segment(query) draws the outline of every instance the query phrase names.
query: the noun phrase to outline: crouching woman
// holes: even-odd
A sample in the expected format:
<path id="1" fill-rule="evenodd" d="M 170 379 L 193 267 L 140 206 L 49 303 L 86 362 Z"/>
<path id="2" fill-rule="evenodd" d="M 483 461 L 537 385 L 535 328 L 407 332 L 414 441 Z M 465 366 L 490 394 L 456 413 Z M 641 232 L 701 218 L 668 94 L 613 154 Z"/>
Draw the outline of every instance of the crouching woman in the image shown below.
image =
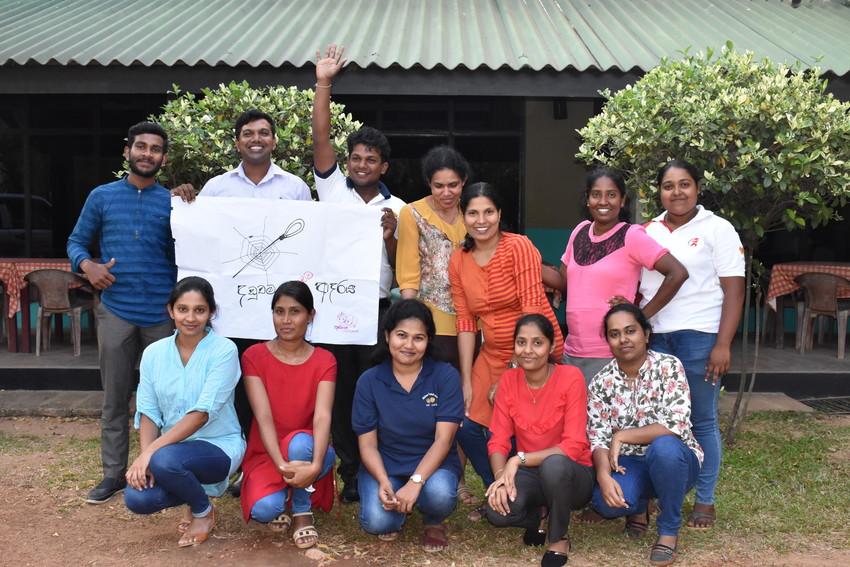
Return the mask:
<path id="1" fill-rule="evenodd" d="M 125 504 L 134 513 L 148 514 L 170 507 L 186 505 L 177 529 L 182 534 L 178 542 L 180 548 L 205 542 L 216 524 L 216 510 L 209 497 L 223 495 L 229 477 L 240 465 L 246 449 L 234 407 L 234 389 L 240 377 L 237 349 L 233 342 L 215 334 L 209 325 L 216 308 L 212 286 L 202 277 L 188 277 L 177 282 L 168 300 L 167 309 L 175 324 L 176 334 L 151 344 L 143 353 L 140 369 L 141 378 L 137 393 L 135 425 L 139 431 L 141 451 L 126 473 L 128 488 L 125 492 Z"/>
<path id="2" fill-rule="evenodd" d="M 590 385 L 588 408 L 588 432 L 598 484 L 592 498 L 593 508 L 605 518 L 626 517 L 624 533 L 631 538 L 640 538 L 647 530 L 650 512 L 649 499 L 657 498 L 660 512 L 657 518 L 658 538 L 650 553 L 651 565 L 664 566 L 674 562 L 677 554 L 677 539 L 684 496 L 696 484 L 703 453 L 690 428 L 690 397 L 687 378 L 677 357 L 648 350 L 650 326 L 644 314 L 633 304 L 621 304 L 610 309 L 604 319 L 606 338 L 615 358 L 594 377 Z"/>

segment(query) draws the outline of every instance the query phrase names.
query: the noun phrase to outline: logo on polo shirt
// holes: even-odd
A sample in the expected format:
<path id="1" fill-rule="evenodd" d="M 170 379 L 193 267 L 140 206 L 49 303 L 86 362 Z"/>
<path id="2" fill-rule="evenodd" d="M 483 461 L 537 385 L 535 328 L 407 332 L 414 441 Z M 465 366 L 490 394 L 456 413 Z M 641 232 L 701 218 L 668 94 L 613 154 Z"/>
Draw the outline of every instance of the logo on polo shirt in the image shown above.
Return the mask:
<path id="1" fill-rule="evenodd" d="M 425 407 L 432 407 L 437 406 L 438 398 L 437 394 L 433 393 L 428 393 L 421 397 L 425 403 Z"/>
<path id="2" fill-rule="evenodd" d="M 698 245 L 699 239 L 700 238 L 693 238 L 688 241 L 688 245 L 692 247 L 696 247 Z"/>

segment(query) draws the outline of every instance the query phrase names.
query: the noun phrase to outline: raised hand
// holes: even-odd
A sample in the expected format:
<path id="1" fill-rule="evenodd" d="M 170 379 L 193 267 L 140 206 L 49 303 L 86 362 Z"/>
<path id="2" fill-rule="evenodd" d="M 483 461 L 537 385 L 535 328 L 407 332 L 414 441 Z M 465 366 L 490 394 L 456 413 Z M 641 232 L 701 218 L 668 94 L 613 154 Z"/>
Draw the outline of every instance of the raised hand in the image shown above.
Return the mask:
<path id="1" fill-rule="evenodd" d="M 344 51 L 344 46 L 337 47 L 336 43 L 327 46 L 323 57 L 320 50 L 316 51 L 317 62 L 316 65 L 316 72 L 317 84 L 324 86 L 329 86 L 321 84 L 331 82 L 348 60 L 342 58 Z"/>

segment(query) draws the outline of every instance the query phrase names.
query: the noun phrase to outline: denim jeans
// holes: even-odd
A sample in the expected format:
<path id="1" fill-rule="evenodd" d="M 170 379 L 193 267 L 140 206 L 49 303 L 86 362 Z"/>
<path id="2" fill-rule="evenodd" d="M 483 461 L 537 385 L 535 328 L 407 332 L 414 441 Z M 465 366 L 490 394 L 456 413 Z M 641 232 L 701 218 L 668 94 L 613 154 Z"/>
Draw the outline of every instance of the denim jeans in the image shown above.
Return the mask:
<path id="1" fill-rule="evenodd" d="M 603 499 L 598 485 L 594 488 L 592 500 L 594 509 L 606 518 L 610 518 L 639 514 L 645 511 L 649 498 L 658 498 L 658 506 L 661 511 L 657 518 L 658 534 L 677 536 L 682 522 L 681 512 L 684 497 L 696 482 L 700 469 L 699 461 L 695 453 L 684 444 L 677 436 L 663 435 L 653 440 L 644 456 L 619 456 L 618 463 L 627 469 L 625 474 L 613 473 L 612 477 L 621 487 L 628 508 L 613 508 L 608 506 Z"/>
<path id="2" fill-rule="evenodd" d="M 194 516 L 203 516 L 209 510 L 210 502 L 202 484 L 211 484 L 223 481 L 229 473 L 231 460 L 221 449 L 206 441 L 195 440 L 181 442 L 165 446 L 156 451 L 150 460 L 149 468 L 154 480 L 153 486 L 148 485 L 144 490 L 138 490 L 128 486 L 124 493 L 126 507 L 137 514 L 147 514 L 188 503 Z"/>
<path id="3" fill-rule="evenodd" d="M 682 362 L 688 381 L 691 398 L 691 420 L 693 433 L 704 452 L 704 459 L 696 487 L 695 502 L 712 506 L 722 458 L 722 444 L 718 422 L 718 403 L 721 384 L 719 379 L 714 387 L 710 381 L 705 381 L 705 368 L 711 351 L 715 344 L 717 335 L 691 330 L 684 330 L 668 333 L 659 333 L 651 335 L 650 348 L 658 352 L 675 355 Z"/>
<path id="4" fill-rule="evenodd" d="M 458 477 L 455 473 L 444 469 L 438 469 L 423 484 L 416 504 L 422 513 L 424 525 L 439 525 L 450 515 L 456 506 Z M 358 489 L 361 500 L 359 518 L 360 524 L 366 532 L 377 535 L 400 531 L 408 515 L 393 511 L 384 510 L 378 494 L 379 484 L 368 471 L 362 468 L 358 478 Z M 404 486 L 410 479 L 406 476 L 389 476 L 394 492 Z"/>
<path id="5" fill-rule="evenodd" d="M 465 416 L 461 427 L 457 430 L 456 437 L 457 442 L 463 450 L 476 472 L 482 479 L 485 489 L 489 487 L 495 480 L 489 462 L 487 444 L 490 437 L 489 429 Z"/>
<path id="6" fill-rule="evenodd" d="M 293 513 L 309 513 L 312 507 L 311 500 L 311 493 L 301 488 L 287 487 L 282 490 L 266 496 L 260 499 L 252 506 L 251 517 L 260 522 L 266 523 L 270 522 L 285 511 L 288 494 L 291 489 L 291 496 L 292 500 L 291 507 Z M 306 461 L 313 462 L 313 438 L 310 434 L 302 432 L 295 435 L 290 441 L 287 452 L 289 460 Z M 336 458 L 333 448 L 329 446 L 323 462 L 321 471 L 316 480 L 324 477 L 332 468 Z"/>

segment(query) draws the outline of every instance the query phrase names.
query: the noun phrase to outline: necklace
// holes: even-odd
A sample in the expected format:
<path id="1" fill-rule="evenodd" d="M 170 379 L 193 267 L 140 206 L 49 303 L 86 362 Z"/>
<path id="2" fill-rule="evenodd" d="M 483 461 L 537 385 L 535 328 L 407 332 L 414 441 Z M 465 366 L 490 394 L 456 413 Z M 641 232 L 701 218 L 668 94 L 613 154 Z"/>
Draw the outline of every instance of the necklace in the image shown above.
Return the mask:
<path id="1" fill-rule="evenodd" d="M 446 217 L 442 209 L 439 209 L 436 205 L 436 203 L 432 196 L 428 196 L 428 204 L 431 209 L 445 222 L 450 225 L 454 225 L 456 223 L 459 216 L 459 208 L 457 207 L 451 212 L 449 218 Z"/>
<path id="2" fill-rule="evenodd" d="M 542 390 L 545 386 L 552 374 L 554 369 L 554 365 L 548 364 L 547 365 L 548 370 L 546 378 L 543 383 L 540 387 L 535 389 L 538 391 L 538 396 L 534 396 L 534 395 L 530 386 L 526 377 L 525 382 L 527 389 L 529 393 L 532 398 L 532 402 L 536 405 L 536 402 Z"/>
<path id="3" fill-rule="evenodd" d="M 298 352 L 292 355 L 285 355 L 281 350 L 278 343 L 279 339 L 278 337 L 271 341 L 274 348 L 273 353 L 277 358 L 287 360 L 298 359 L 305 353 L 308 346 L 306 342 L 303 342 Z"/>

